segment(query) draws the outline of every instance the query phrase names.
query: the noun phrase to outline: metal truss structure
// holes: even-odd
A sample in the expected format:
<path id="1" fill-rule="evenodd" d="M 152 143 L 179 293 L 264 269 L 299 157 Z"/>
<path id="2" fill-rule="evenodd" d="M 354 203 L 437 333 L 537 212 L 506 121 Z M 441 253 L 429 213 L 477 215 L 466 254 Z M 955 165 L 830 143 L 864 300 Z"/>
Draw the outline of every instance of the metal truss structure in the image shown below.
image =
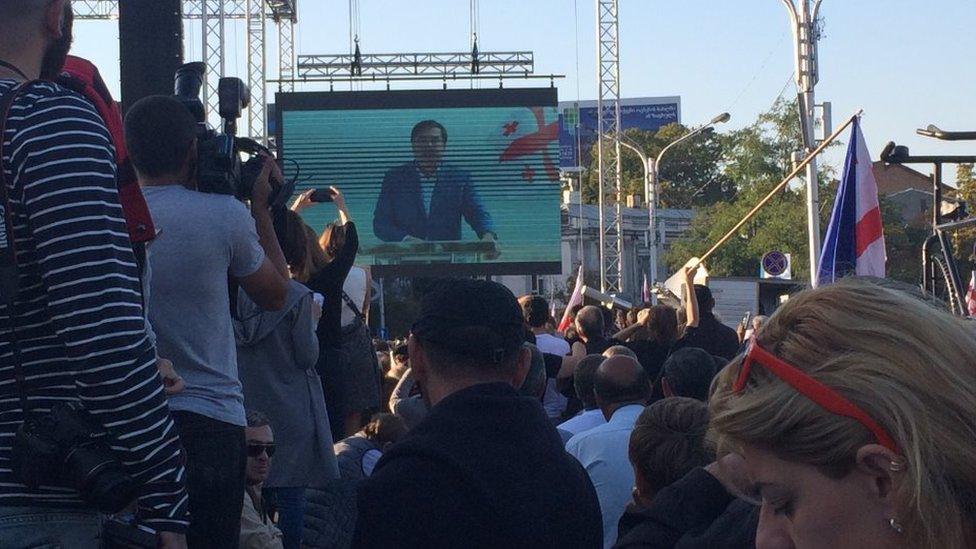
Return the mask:
<path id="1" fill-rule="evenodd" d="M 624 234 L 622 226 L 624 201 L 620 160 L 621 152 L 619 46 L 618 0 L 596 0 L 598 18 L 597 33 L 598 127 L 598 153 L 601 291 L 610 295 L 623 293 L 623 260 Z"/>
<path id="2" fill-rule="evenodd" d="M 247 37 L 247 72 L 245 80 L 251 92 L 251 105 L 248 110 L 247 128 L 250 136 L 266 141 L 267 71 L 267 24 L 269 17 L 277 29 L 279 50 L 278 62 L 279 80 L 292 81 L 295 71 L 294 26 L 297 22 L 297 0 L 183 0 L 183 20 L 201 20 L 203 61 L 208 66 L 207 81 L 203 91 L 203 100 L 212 118 L 217 115 L 219 103 L 217 87 L 220 78 L 226 76 L 227 28 L 243 20 Z M 118 19 L 118 0 L 75 0 L 72 5 L 76 19 Z M 290 85 L 282 84 L 280 88 L 290 92 Z"/>
<path id="3" fill-rule="evenodd" d="M 325 80 L 355 76 L 365 78 L 385 79 L 391 77 L 407 77 L 440 78 L 467 77 L 473 75 L 509 75 L 526 76 L 534 74 L 534 57 L 532 52 L 478 52 L 474 50 L 470 52 L 375 54 L 303 55 L 298 57 L 299 79 Z"/>
<path id="4" fill-rule="evenodd" d="M 74 0 L 72 4 L 75 19 L 92 20 L 118 19 L 118 0 Z"/>

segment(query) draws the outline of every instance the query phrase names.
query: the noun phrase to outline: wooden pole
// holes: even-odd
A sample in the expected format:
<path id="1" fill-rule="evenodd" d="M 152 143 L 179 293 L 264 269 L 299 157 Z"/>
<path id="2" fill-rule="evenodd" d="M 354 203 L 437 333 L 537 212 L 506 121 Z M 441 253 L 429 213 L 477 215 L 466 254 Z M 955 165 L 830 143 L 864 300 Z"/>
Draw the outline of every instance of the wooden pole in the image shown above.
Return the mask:
<path id="1" fill-rule="evenodd" d="M 692 267 L 697 268 L 726 242 L 763 207 L 778 193 L 796 177 L 805 167 L 809 163 L 841 134 L 864 111 L 860 110 L 839 127 L 801 162 L 774 188 L 731 229 L 701 257 Z"/>

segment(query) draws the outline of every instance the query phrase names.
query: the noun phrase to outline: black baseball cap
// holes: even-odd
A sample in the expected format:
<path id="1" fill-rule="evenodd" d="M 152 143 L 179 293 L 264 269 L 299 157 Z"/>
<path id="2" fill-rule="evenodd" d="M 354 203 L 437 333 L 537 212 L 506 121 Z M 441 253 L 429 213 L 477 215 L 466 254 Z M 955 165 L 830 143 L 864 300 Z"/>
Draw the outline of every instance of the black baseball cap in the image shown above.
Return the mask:
<path id="1" fill-rule="evenodd" d="M 446 350 L 469 357 L 483 359 L 489 362 L 498 363 L 515 354 L 525 341 L 525 323 L 520 306 L 511 291 L 503 285 L 490 281 L 470 279 L 450 279 L 439 282 L 422 298 L 420 316 L 411 329 L 414 336 L 423 341 L 430 342 Z"/>

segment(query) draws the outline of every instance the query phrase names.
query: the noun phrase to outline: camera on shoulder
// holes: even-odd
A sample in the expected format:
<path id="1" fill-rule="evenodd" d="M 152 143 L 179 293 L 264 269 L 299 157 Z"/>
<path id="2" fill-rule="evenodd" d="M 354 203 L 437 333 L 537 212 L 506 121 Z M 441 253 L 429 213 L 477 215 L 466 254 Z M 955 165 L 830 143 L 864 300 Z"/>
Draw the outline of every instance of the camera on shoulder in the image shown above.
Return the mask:
<path id="1" fill-rule="evenodd" d="M 182 65 L 175 73 L 175 95 L 190 110 L 197 122 L 198 161 L 197 176 L 197 191 L 229 195 L 241 200 L 251 199 L 256 181 L 262 169 L 264 160 L 261 153 L 270 155 L 269 149 L 253 139 L 237 136 L 237 122 L 251 101 L 250 92 L 241 79 L 233 77 L 220 78 L 218 85 L 219 114 L 222 120 L 222 132 L 217 132 L 206 123 L 206 108 L 200 97 L 205 78 L 205 63 L 193 62 Z M 294 191 L 294 182 L 277 181 L 272 183 L 272 193 L 268 200 L 272 210 L 283 208 Z M 242 155 L 248 156 L 248 161 L 242 161 Z"/>

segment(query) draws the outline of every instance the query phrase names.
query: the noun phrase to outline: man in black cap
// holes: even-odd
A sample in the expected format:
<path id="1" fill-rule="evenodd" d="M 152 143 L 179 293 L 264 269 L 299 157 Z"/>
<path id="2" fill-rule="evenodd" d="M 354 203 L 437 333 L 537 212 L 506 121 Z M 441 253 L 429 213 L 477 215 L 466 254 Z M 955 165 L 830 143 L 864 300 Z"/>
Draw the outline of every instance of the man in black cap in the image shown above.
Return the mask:
<path id="1" fill-rule="evenodd" d="M 449 280 L 435 287 L 422 301 L 420 319 L 414 324 L 409 343 L 410 364 L 431 407 L 428 417 L 382 457 L 370 478 L 360 485 L 354 547 L 599 547 L 602 542 L 601 515 L 596 493 L 583 468 L 565 452 L 559 436 L 549 422 L 538 398 L 522 397 L 516 392 L 528 373 L 529 351 L 523 344 L 526 331 L 520 309 L 512 292 L 497 283 L 478 280 Z"/>

